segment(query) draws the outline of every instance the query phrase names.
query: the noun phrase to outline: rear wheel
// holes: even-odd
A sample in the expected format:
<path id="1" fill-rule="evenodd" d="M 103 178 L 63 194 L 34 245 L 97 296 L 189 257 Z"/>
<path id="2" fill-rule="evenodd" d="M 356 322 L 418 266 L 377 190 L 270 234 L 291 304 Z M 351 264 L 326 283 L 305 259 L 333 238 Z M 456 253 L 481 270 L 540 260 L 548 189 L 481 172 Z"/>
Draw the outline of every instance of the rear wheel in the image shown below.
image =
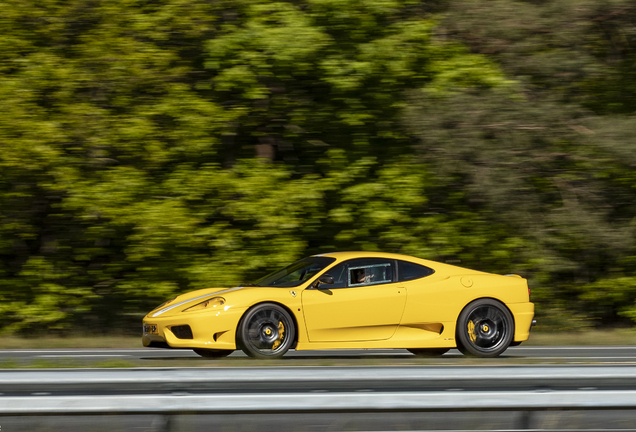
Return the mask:
<path id="1" fill-rule="evenodd" d="M 479 299 L 469 304 L 460 314 L 457 326 L 457 340 L 458 348 L 464 355 L 480 357 L 496 357 L 505 351 L 512 342 L 514 334 L 514 321 L 512 315 L 504 305 L 494 299 Z"/>
<path id="2" fill-rule="evenodd" d="M 272 303 L 263 303 L 249 310 L 242 319 L 238 329 L 237 338 L 239 346 L 248 356 L 263 359 L 274 359 L 282 357 L 291 347 L 295 338 L 295 327 L 291 316 L 284 308 Z"/>
<path id="3" fill-rule="evenodd" d="M 450 350 L 450 348 L 423 348 L 421 349 L 409 349 L 407 350 L 417 356 L 424 357 L 437 357 L 441 356 Z"/>
<path id="4" fill-rule="evenodd" d="M 193 349 L 194 352 L 199 355 L 203 357 L 210 358 L 220 358 L 225 357 L 231 354 L 234 350 L 228 350 L 208 349 Z"/>

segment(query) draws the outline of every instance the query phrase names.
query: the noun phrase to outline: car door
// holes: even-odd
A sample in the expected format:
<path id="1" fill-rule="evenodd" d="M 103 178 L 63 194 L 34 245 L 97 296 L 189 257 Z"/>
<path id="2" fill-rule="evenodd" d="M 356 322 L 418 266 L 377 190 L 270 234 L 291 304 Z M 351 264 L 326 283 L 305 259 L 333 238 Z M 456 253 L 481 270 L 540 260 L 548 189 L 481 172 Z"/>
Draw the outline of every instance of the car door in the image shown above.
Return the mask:
<path id="1" fill-rule="evenodd" d="M 397 282 L 395 265 L 395 261 L 390 259 L 367 258 L 351 260 L 342 263 L 325 272 L 334 277 L 335 283 L 331 285 L 321 285 L 317 288 L 310 287 L 302 292 L 303 309 L 309 341 L 314 342 L 368 341 L 389 339 L 395 332 L 399 324 L 406 302 L 406 290 Z"/>

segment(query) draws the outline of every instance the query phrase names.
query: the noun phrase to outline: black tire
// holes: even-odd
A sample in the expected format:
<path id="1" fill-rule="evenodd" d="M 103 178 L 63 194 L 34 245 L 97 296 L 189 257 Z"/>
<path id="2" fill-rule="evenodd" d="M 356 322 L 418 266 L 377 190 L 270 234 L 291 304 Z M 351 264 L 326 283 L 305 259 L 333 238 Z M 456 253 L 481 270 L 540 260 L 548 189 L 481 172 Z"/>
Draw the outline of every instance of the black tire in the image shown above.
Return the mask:
<path id="1" fill-rule="evenodd" d="M 291 348 L 295 338 L 296 331 L 293 319 L 285 309 L 273 303 L 263 303 L 252 308 L 244 315 L 238 327 L 237 336 L 238 346 L 250 357 L 262 359 L 275 359 L 280 358 Z"/>
<path id="2" fill-rule="evenodd" d="M 450 348 L 423 348 L 421 349 L 409 349 L 407 350 L 417 356 L 424 357 L 437 357 L 441 356 L 450 350 Z"/>
<path id="3" fill-rule="evenodd" d="M 220 358 L 225 357 L 229 355 L 235 351 L 233 350 L 229 350 L 209 349 L 193 349 L 194 352 L 202 357 L 209 358 Z"/>
<path id="4" fill-rule="evenodd" d="M 459 316 L 457 324 L 457 341 L 458 349 L 465 355 L 479 357 L 496 357 L 503 353 L 512 342 L 514 335 L 514 321 L 512 315 L 502 303 L 492 299 L 478 299 L 466 306 Z"/>

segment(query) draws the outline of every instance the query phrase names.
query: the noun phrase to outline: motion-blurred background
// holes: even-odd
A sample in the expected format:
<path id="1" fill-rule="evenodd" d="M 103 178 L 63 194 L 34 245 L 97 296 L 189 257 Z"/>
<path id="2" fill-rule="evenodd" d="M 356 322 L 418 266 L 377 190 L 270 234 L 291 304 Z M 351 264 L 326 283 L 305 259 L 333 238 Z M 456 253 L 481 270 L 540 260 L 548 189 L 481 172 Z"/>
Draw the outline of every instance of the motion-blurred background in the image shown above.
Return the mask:
<path id="1" fill-rule="evenodd" d="M 84 331 L 137 332 L 142 314 L 175 294 L 203 287 L 238 285 L 306 255 L 337 250 L 377 250 L 402 253 L 495 273 L 517 273 L 529 279 L 541 329 L 567 330 L 632 325 L 636 310 L 636 4 L 631 0 L 288 0 L 0 0 L 0 332 L 7 334 Z"/>

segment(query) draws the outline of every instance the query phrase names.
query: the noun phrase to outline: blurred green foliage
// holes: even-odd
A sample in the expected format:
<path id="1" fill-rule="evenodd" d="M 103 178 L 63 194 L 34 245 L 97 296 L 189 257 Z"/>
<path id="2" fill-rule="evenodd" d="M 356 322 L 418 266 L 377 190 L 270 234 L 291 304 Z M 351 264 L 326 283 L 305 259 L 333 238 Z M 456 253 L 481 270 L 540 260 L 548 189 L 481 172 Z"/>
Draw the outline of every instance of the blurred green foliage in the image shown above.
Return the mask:
<path id="1" fill-rule="evenodd" d="M 339 250 L 378 250 L 403 253 L 498 273 L 517 273 L 529 279 L 540 317 L 554 329 L 626 324 L 636 320 L 636 155 L 635 6 L 628 0 L 479 1 L 475 0 L 303 0 L 299 1 L 109 0 L 0 0 L 0 331 L 11 332 L 87 330 L 105 332 L 135 328 L 145 311 L 175 294 L 198 288 L 240 284 L 309 254 Z"/>

